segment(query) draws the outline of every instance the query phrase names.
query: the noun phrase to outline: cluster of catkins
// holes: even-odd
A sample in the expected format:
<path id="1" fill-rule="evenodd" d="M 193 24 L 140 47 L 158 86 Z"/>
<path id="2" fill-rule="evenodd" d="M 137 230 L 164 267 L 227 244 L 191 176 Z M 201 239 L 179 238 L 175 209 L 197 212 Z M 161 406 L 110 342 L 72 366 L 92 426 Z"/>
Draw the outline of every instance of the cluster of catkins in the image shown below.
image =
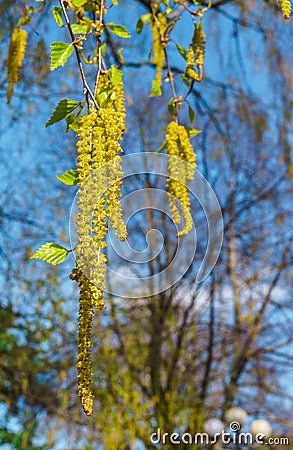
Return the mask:
<path id="1" fill-rule="evenodd" d="M 126 228 L 122 219 L 119 199 L 122 174 L 120 154 L 122 150 L 119 142 L 125 129 L 125 115 L 123 86 L 122 81 L 113 86 L 114 100 L 109 99 L 105 106 L 98 109 L 90 109 L 89 113 L 81 118 L 77 133 L 77 165 L 79 190 L 77 224 L 78 238 L 76 249 L 76 269 L 72 270 L 71 278 L 79 283 L 80 291 L 80 301 L 78 335 L 78 361 L 77 365 L 79 394 L 85 414 L 91 415 L 93 407 L 93 394 L 92 390 L 93 378 L 91 359 L 91 332 L 94 309 L 101 310 L 105 308 L 104 297 L 104 285 L 106 256 L 103 251 L 107 247 L 106 236 L 109 225 L 115 230 L 119 239 L 125 240 L 127 236 Z M 102 90 L 108 82 L 108 72 L 102 76 L 99 85 Z"/>

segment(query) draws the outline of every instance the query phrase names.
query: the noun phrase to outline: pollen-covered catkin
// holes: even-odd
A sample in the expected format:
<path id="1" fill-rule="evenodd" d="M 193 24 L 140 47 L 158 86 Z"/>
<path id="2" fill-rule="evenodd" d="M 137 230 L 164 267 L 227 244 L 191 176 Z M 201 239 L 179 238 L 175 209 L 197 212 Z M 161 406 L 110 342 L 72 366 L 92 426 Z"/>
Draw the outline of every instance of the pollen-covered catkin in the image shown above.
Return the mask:
<path id="1" fill-rule="evenodd" d="M 178 237 L 186 234 L 192 229 L 192 218 L 190 212 L 190 203 L 187 184 L 192 180 L 194 174 L 194 170 L 196 166 L 196 160 L 194 152 L 189 140 L 188 134 L 184 126 L 179 125 L 174 121 L 168 124 L 166 137 L 168 160 L 168 172 L 169 176 L 167 182 L 167 187 L 169 195 L 169 203 L 172 217 L 176 224 L 180 224 L 181 220 L 179 210 L 179 205 L 181 208 L 184 221 L 184 227 L 177 234 Z"/>
<path id="2" fill-rule="evenodd" d="M 202 28 L 202 24 L 200 21 L 199 24 L 195 26 L 193 38 L 191 43 L 188 49 L 187 55 L 186 66 L 186 73 L 189 77 L 198 82 L 202 80 L 203 76 L 203 69 L 205 53 L 205 35 Z M 194 66 L 197 66 L 198 73 L 195 71 Z"/>
<path id="3" fill-rule="evenodd" d="M 105 91 L 108 87 L 112 87 L 115 95 L 106 98 L 104 107 L 100 107 L 98 111 L 90 108 L 88 114 L 81 117 L 77 133 L 77 170 L 79 190 L 78 203 L 77 228 L 78 240 L 76 247 L 76 268 L 72 273 L 70 278 L 78 282 L 80 288 L 78 338 L 78 361 L 77 365 L 79 394 L 84 411 L 88 415 L 92 415 L 93 401 L 93 394 L 92 389 L 93 379 L 90 350 L 91 346 L 91 332 L 94 309 L 101 310 L 105 308 L 104 295 L 104 280 L 106 273 L 105 266 L 107 259 L 103 251 L 107 246 L 106 237 L 109 225 L 113 228 L 120 239 L 127 239 L 126 227 L 122 219 L 119 197 L 123 174 L 121 166 L 121 147 L 119 142 L 125 129 L 125 111 L 122 79 L 112 86 L 108 71 L 100 77 L 98 94 Z"/>
<path id="4" fill-rule="evenodd" d="M 7 76 L 8 80 L 7 97 L 7 103 L 9 104 L 11 100 L 13 93 L 15 83 L 17 83 L 19 79 L 19 73 L 22 66 L 23 61 L 25 54 L 27 39 L 27 31 L 19 27 L 14 30 L 10 40 L 7 61 Z"/>
<path id="5" fill-rule="evenodd" d="M 91 359 L 91 349 L 92 345 L 91 336 L 92 324 L 94 313 L 92 303 L 92 295 L 96 288 L 81 271 L 80 269 L 74 269 L 69 278 L 78 282 L 80 288 L 78 328 L 78 361 L 77 365 L 78 377 L 78 395 L 80 396 L 83 409 L 88 416 L 92 415 L 93 409 L 93 375 Z"/>
<path id="6" fill-rule="evenodd" d="M 155 78 L 161 87 L 162 84 L 162 74 L 164 66 L 165 58 L 164 47 L 164 43 L 162 40 L 167 21 L 165 16 L 160 13 L 157 16 L 157 21 L 151 24 L 153 44 L 153 61 L 156 66 L 156 74 Z"/>
<path id="7" fill-rule="evenodd" d="M 288 20 L 290 19 L 291 11 L 291 1 L 289 0 L 278 0 L 281 10 L 282 14 L 284 18 L 284 19 Z"/>

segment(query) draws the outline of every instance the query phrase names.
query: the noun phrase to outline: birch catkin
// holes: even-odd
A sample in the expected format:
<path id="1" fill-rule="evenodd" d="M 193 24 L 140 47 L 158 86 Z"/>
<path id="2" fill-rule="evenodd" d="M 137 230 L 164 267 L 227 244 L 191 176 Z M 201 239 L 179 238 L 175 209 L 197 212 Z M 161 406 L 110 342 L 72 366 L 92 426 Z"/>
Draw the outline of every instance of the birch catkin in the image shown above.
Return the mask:
<path id="1" fill-rule="evenodd" d="M 186 73 L 189 77 L 198 82 L 202 80 L 203 76 L 203 69 L 205 54 L 205 35 L 202 28 L 202 22 L 195 26 L 194 31 L 193 38 L 191 43 L 188 49 L 187 55 L 186 66 Z M 198 73 L 194 69 L 195 65 L 197 67 Z"/>
<path id="2" fill-rule="evenodd" d="M 288 20 L 290 19 L 291 11 L 291 1 L 289 0 L 278 0 L 281 10 L 282 14 L 284 18 L 284 19 Z"/>
<path id="3" fill-rule="evenodd" d="M 8 80 L 7 97 L 7 103 L 9 104 L 11 100 L 13 93 L 15 83 L 17 83 L 19 79 L 19 73 L 22 66 L 23 61 L 25 54 L 27 39 L 27 31 L 21 28 L 16 28 L 13 33 L 10 40 L 7 61 L 7 76 Z"/>
<path id="4" fill-rule="evenodd" d="M 161 87 L 162 85 L 162 74 L 164 66 L 165 60 L 164 46 L 162 40 L 164 33 L 167 21 L 166 17 L 162 13 L 158 13 L 156 22 L 153 22 L 151 26 L 153 43 L 153 55 L 154 53 L 153 61 L 156 66 L 156 74 L 155 78 Z"/>
<path id="5" fill-rule="evenodd" d="M 168 175 L 167 187 L 169 194 L 169 203 L 172 217 L 176 224 L 180 224 L 181 220 L 179 210 L 179 206 L 181 207 L 183 217 L 185 222 L 184 226 L 177 234 L 178 237 L 186 234 L 192 229 L 192 218 L 190 212 L 190 203 L 187 184 L 192 180 L 194 174 L 194 170 L 196 166 L 196 158 L 192 147 L 189 140 L 188 134 L 184 126 L 179 125 L 174 121 L 167 126 L 166 140 L 168 159 Z"/>
<path id="6" fill-rule="evenodd" d="M 78 338 L 78 391 L 84 411 L 88 415 L 92 415 L 93 405 L 93 379 L 91 357 L 91 333 L 94 310 L 103 310 L 106 306 L 104 300 L 104 291 L 105 265 L 107 260 L 104 250 L 107 246 L 106 237 L 109 225 L 114 229 L 119 239 L 125 240 L 127 236 L 126 227 L 122 219 L 121 209 L 119 200 L 123 174 L 121 166 L 121 147 L 119 142 L 125 129 L 125 112 L 123 86 L 122 80 L 112 87 L 115 93 L 114 100 L 109 99 L 108 105 L 97 110 L 90 109 L 88 114 L 81 118 L 79 127 L 76 133 L 78 139 L 77 144 L 77 166 L 79 190 L 77 224 L 78 242 L 76 246 L 76 261 L 77 267 L 73 271 L 70 278 L 78 282 L 80 288 Z M 101 78 L 100 86 L 104 89 L 108 82 L 106 75 Z"/>

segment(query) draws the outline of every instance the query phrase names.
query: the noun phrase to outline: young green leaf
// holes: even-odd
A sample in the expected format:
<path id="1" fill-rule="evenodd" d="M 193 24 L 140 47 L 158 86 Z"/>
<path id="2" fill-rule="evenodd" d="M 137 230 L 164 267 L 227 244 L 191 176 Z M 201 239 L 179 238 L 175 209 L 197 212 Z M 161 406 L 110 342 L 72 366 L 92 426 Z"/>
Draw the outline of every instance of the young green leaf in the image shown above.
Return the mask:
<path id="1" fill-rule="evenodd" d="M 102 42 L 100 49 L 101 49 L 101 53 L 102 57 L 104 57 L 106 53 L 106 47 L 107 45 L 105 41 L 103 44 Z"/>
<path id="2" fill-rule="evenodd" d="M 70 170 L 65 172 L 61 175 L 56 175 L 56 178 L 64 184 L 69 185 L 76 186 L 78 183 L 78 174 L 77 170 Z"/>
<path id="3" fill-rule="evenodd" d="M 80 7 L 81 6 L 85 4 L 85 2 L 86 4 L 88 0 L 71 0 L 74 6 Z"/>
<path id="4" fill-rule="evenodd" d="M 136 26 L 136 30 L 137 34 L 141 34 L 141 33 L 143 29 L 144 24 L 152 21 L 152 16 L 149 12 L 148 14 L 145 14 L 138 19 Z"/>
<path id="5" fill-rule="evenodd" d="M 193 123 L 195 119 L 195 115 L 194 110 L 190 107 L 192 106 L 188 105 L 188 109 L 189 119 L 192 126 L 193 124 Z"/>
<path id="6" fill-rule="evenodd" d="M 53 42 L 51 45 L 51 55 L 50 70 L 52 71 L 56 69 L 57 67 L 62 66 L 66 63 L 69 57 L 72 53 L 73 52 L 73 48 L 72 44 L 68 44 L 61 42 Z"/>
<path id="7" fill-rule="evenodd" d="M 58 104 L 47 123 L 45 124 L 45 128 L 55 123 L 60 121 L 66 117 L 66 116 L 72 112 L 78 107 L 80 103 L 76 101 L 66 99 L 62 99 Z"/>
<path id="8" fill-rule="evenodd" d="M 63 27 L 62 12 L 62 8 L 60 7 L 54 7 L 53 10 L 53 16 L 55 20 L 55 21 L 59 27 Z"/>
<path id="9" fill-rule="evenodd" d="M 139 18 L 136 25 L 136 32 L 137 34 L 141 34 L 141 33 L 143 29 L 144 24 L 142 20 L 140 19 L 142 18 Z"/>
<path id="10" fill-rule="evenodd" d="M 46 243 L 35 252 L 30 258 L 31 259 L 39 259 L 45 261 L 50 264 L 55 265 L 62 263 L 65 259 L 69 251 L 63 247 L 57 244 L 51 243 Z"/>
<path id="11" fill-rule="evenodd" d="M 89 0 L 91 1 L 87 1 L 87 2 L 83 7 L 85 11 L 90 12 L 95 11 L 96 9 L 96 2 L 93 0 Z"/>
<path id="12" fill-rule="evenodd" d="M 30 23 L 31 19 L 31 16 L 22 16 L 19 20 L 17 24 L 17 27 L 21 27 L 26 25 Z"/>
<path id="13" fill-rule="evenodd" d="M 65 118 L 67 124 L 66 131 L 67 132 L 71 131 L 69 130 L 77 131 L 78 127 L 79 129 L 80 118 L 73 113 L 69 113 Z"/>
<path id="14" fill-rule="evenodd" d="M 122 38 L 129 38 L 131 37 L 126 28 L 122 25 L 115 24 L 112 22 L 110 23 L 108 23 L 107 26 L 113 34 L 114 34 Z"/>
<path id="15" fill-rule="evenodd" d="M 187 131 L 188 135 L 190 138 L 199 134 L 200 132 L 201 134 L 201 130 L 199 130 L 189 127 L 185 127 L 186 131 Z"/>
<path id="16" fill-rule="evenodd" d="M 110 78 L 113 85 L 116 85 L 120 83 L 122 79 L 123 73 L 122 71 L 118 69 L 114 66 L 111 66 L 110 73 Z"/>
<path id="17" fill-rule="evenodd" d="M 158 150 L 158 153 L 161 153 L 165 148 L 166 150 L 167 144 L 166 140 L 165 140 Z"/>
<path id="18" fill-rule="evenodd" d="M 152 86 L 151 95 L 150 93 L 149 97 L 161 96 L 162 94 L 162 93 L 159 81 L 155 79 L 155 80 L 152 81 Z"/>
<path id="19" fill-rule="evenodd" d="M 187 56 L 186 51 L 186 49 L 180 45 L 176 43 L 176 46 L 178 51 L 182 57 L 186 60 Z"/>
<path id="20" fill-rule="evenodd" d="M 105 88 L 105 89 L 99 92 L 96 97 L 99 106 L 104 107 L 110 99 L 111 100 L 115 100 L 116 96 L 115 91 L 109 88 Z"/>
<path id="21" fill-rule="evenodd" d="M 175 115 L 175 105 L 173 97 L 169 102 L 168 105 L 168 110 L 170 114 L 174 119 Z"/>
<path id="22" fill-rule="evenodd" d="M 71 27 L 73 34 L 86 34 L 88 32 L 89 26 L 84 24 L 72 24 Z"/>
<path id="23" fill-rule="evenodd" d="M 189 78 L 187 78 L 185 74 L 181 73 L 181 76 L 182 80 L 187 87 L 190 87 L 190 82 Z"/>

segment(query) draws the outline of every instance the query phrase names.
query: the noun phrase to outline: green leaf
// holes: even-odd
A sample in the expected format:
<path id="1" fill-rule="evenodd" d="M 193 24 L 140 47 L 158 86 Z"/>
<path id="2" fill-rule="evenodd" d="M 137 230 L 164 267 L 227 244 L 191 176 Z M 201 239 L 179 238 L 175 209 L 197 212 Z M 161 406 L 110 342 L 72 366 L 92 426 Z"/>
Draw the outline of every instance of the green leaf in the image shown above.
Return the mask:
<path id="1" fill-rule="evenodd" d="M 174 119 L 175 115 L 175 105 L 173 97 L 169 102 L 168 105 L 168 110 L 170 114 Z"/>
<path id="2" fill-rule="evenodd" d="M 72 52 L 73 52 L 73 48 L 72 44 L 68 44 L 61 42 L 53 42 L 51 45 L 51 55 L 50 70 L 52 71 L 58 67 L 60 66 L 64 66 Z"/>
<path id="3" fill-rule="evenodd" d="M 70 170 L 65 172 L 61 175 L 56 175 L 56 178 L 64 184 L 69 185 L 75 186 L 78 185 L 78 174 L 77 170 Z"/>
<path id="4" fill-rule="evenodd" d="M 139 18 L 136 25 L 136 32 L 137 34 L 141 34 L 141 33 L 143 29 L 144 24 L 142 20 L 140 19 L 142 18 Z"/>
<path id="5" fill-rule="evenodd" d="M 45 124 L 45 128 L 53 124 L 62 120 L 63 119 L 69 114 L 75 110 L 80 104 L 79 102 L 71 100 L 66 99 L 62 99 L 58 104 L 47 123 Z"/>
<path id="6" fill-rule="evenodd" d="M 112 4 L 115 6 L 119 4 L 118 1 L 119 0 L 112 0 Z"/>
<path id="7" fill-rule="evenodd" d="M 160 153 L 167 147 L 167 143 L 165 140 L 158 150 L 158 153 Z"/>
<path id="8" fill-rule="evenodd" d="M 149 13 L 140 17 L 137 22 L 136 26 L 136 30 L 137 34 L 141 34 L 141 33 L 143 29 L 144 24 L 152 21 L 152 15 Z"/>
<path id="9" fill-rule="evenodd" d="M 71 114 L 67 115 L 65 119 L 67 124 L 66 132 L 69 132 L 70 130 L 77 131 L 78 127 L 79 129 L 80 118 L 73 113 L 69 113 Z"/>
<path id="10" fill-rule="evenodd" d="M 190 87 L 190 81 L 188 77 L 186 77 L 186 75 L 182 73 L 181 72 L 181 76 L 182 80 L 187 87 Z"/>
<path id="11" fill-rule="evenodd" d="M 31 16 L 26 15 L 26 16 L 21 17 L 18 22 L 17 25 L 17 27 L 21 27 L 26 25 L 30 23 L 31 19 Z"/>
<path id="12" fill-rule="evenodd" d="M 62 263 L 65 259 L 69 251 L 63 247 L 57 244 L 51 243 L 46 243 L 35 252 L 30 258 L 31 259 L 39 259 L 45 261 L 50 264 L 55 265 Z"/>
<path id="13" fill-rule="evenodd" d="M 176 43 L 176 46 L 178 51 L 182 57 L 186 60 L 187 56 L 186 49 L 180 45 Z"/>
<path id="14" fill-rule="evenodd" d="M 188 105 L 188 110 L 189 118 L 191 125 L 192 125 L 195 119 L 195 115 L 194 110 L 190 107 L 192 106 Z"/>
<path id="15" fill-rule="evenodd" d="M 96 7 L 96 5 L 93 0 L 89 1 L 84 5 L 84 10 L 88 12 L 95 11 Z"/>
<path id="16" fill-rule="evenodd" d="M 110 78 L 113 85 L 116 85 L 120 83 L 122 79 L 123 75 L 123 72 L 115 67 L 116 66 L 111 66 L 110 73 Z"/>
<path id="17" fill-rule="evenodd" d="M 110 23 L 108 23 L 107 26 L 113 34 L 114 34 L 122 38 L 129 38 L 131 37 L 126 28 L 122 25 L 115 24 L 112 22 Z"/>
<path id="18" fill-rule="evenodd" d="M 149 97 L 161 96 L 162 94 L 162 93 L 159 81 L 155 79 L 155 80 L 152 81 L 152 86 L 151 95 L 150 93 Z"/>
<path id="19" fill-rule="evenodd" d="M 152 55 L 153 47 L 151 47 L 148 53 L 148 60 L 152 61 Z"/>
<path id="20" fill-rule="evenodd" d="M 73 34 L 86 34 L 88 32 L 89 28 L 87 25 L 83 24 L 72 24 L 71 27 Z"/>
<path id="21" fill-rule="evenodd" d="M 74 6 L 80 7 L 81 6 L 85 4 L 85 2 L 86 4 L 88 0 L 71 0 Z"/>
<path id="22" fill-rule="evenodd" d="M 110 88 L 105 88 L 105 89 L 99 92 L 96 97 L 99 106 L 104 107 L 109 100 L 115 100 L 116 96 L 116 93 Z"/>
<path id="23" fill-rule="evenodd" d="M 53 16 L 55 20 L 55 21 L 59 27 L 63 27 L 62 12 L 62 8 L 60 7 L 54 7 L 52 13 L 53 11 Z"/>
<path id="24" fill-rule="evenodd" d="M 197 135 L 201 133 L 201 130 L 199 130 L 189 127 L 185 127 L 185 128 L 188 133 L 188 135 L 190 138 Z"/>
<path id="25" fill-rule="evenodd" d="M 106 42 L 104 42 L 103 44 L 102 42 L 100 49 L 101 49 L 101 53 L 102 57 L 104 57 L 106 53 Z"/>

